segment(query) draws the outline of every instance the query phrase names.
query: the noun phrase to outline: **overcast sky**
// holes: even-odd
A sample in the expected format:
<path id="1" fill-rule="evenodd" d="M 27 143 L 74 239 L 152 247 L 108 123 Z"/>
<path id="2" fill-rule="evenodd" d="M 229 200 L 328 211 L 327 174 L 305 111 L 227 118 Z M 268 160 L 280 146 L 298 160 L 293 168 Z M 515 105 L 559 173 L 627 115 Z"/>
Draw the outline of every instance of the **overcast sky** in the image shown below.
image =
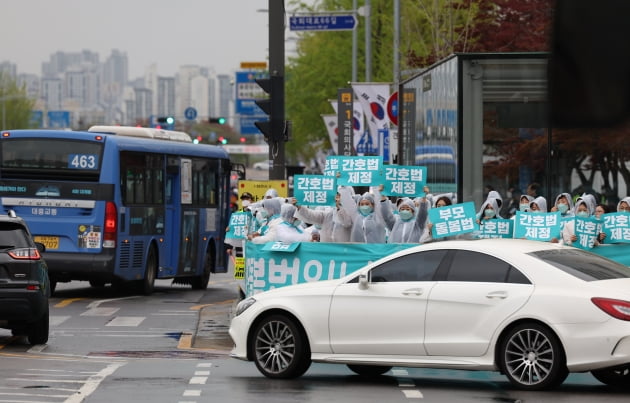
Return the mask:
<path id="1" fill-rule="evenodd" d="M 267 10 L 268 0 L 0 0 L 2 28 L 0 43 L 0 62 L 7 61 L 17 64 L 18 73 L 29 73 L 41 75 L 41 63 L 50 60 L 50 55 L 58 51 L 69 52 L 78 52 L 84 49 L 99 53 L 101 63 L 105 61 L 113 48 L 127 53 L 130 80 L 141 76 L 149 65 L 156 63 L 159 76 L 173 76 L 180 65 L 191 64 L 213 68 L 217 74 L 229 74 L 239 69 L 242 61 L 267 61 L 268 50 L 268 14 L 258 10 Z"/>

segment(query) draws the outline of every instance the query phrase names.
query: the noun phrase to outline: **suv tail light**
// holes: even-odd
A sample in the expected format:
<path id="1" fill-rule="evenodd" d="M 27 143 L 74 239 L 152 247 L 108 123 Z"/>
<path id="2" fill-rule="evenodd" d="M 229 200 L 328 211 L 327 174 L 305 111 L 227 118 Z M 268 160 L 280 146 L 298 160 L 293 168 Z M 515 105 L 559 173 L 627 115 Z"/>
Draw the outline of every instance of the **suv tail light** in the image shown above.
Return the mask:
<path id="1" fill-rule="evenodd" d="M 37 248 L 20 248 L 16 249 L 13 249 L 7 252 L 9 256 L 10 256 L 14 259 L 19 260 L 40 260 L 41 256 Z"/>
<path id="2" fill-rule="evenodd" d="M 592 298 L 591 300 L 595 305 L 608 314 L 618 319 L 626 321 L 630 321 L 630 302 L 620 300 L 604 298 Z"/>
<path id="3" fill-rule="evenodd" d="M 117 212 L 116 205 L 110 201 L 106 203 L 105 212 L 104 227 L 103 248 L 115 248 L 116 244 L 117 226 Z"/>

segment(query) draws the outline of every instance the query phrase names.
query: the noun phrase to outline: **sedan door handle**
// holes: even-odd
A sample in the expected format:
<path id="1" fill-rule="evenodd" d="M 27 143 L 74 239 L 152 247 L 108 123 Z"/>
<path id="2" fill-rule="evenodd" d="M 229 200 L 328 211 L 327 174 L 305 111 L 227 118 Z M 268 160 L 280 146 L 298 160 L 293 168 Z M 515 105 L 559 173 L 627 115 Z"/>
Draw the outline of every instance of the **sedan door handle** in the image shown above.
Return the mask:
<path id="1" fill-rule="evenodd" d="M 504 299 L 508 297 L 508 293 L 505 291 L 493 291 L 495 292 L 491 292 L 486 295 L 486 298 L 491 299 Z"/>
<path id="2" fill-rule="evenodd" d="M 423 289 L 419 288 L 412 288 L 410 289 L 405 290 L 401 293 L 404 295 L 414 295 L 418 296 L 423 294 Z"/>

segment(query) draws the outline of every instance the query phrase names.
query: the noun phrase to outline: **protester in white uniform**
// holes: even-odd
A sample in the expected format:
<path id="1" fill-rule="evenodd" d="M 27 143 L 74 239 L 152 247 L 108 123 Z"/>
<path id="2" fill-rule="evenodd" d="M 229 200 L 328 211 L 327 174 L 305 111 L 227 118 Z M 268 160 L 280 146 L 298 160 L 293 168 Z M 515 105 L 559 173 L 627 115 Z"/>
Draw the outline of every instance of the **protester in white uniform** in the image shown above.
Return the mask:
<path id="1" fill-rule="evenodd" d="M 429 202 L 425 200 L 419 202 L 419 207 L 416 207 L 414 201 L 408 198 L 403 198 L 398 205 L 398 214 L 393 214 L 390 208 L 382 208 L 383 217 L 387 226 L 390 231 L 387 243 L 423 243 L 430 239 L 428 228 L 428 208 Z"/>
<path id="2" fill-rule="evenodd" d="M 281 222 L 277 225 L 275 235 L 275 241 L 278 241 L 286 243 L 303 242 L 309 242 L 313 239 L 311 233 L 303 231 L 300 227 L 301 222 L 294 217 L 297 210 L 295 206 L 290 204 L 284 204 L 281 208 Z"/>

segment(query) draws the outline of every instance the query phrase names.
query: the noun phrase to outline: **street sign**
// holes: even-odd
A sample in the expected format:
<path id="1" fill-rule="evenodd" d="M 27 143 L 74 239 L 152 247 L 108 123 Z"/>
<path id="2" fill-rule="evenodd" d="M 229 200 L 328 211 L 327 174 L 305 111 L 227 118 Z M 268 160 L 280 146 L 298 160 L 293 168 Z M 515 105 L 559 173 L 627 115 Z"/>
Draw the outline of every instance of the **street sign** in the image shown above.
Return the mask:
<path id="1" fill-rule="evenodd" d="M 300 14 L 302 15 L 290 16 L 290 31 L 309 31 L 316 30 L 323 31 L 346 30 L 354 30 L 357 24 L 357 17 L 353 14 L 344 15 L 330 14 Z"/>
<path id="2" fill-rule="evenodd" d="M 70 128 L 70 111 L 59 110 L 55 111 L 47 111 L 48 128 L 59 129 Z"/>
<path id="3" fill-rule="evenodd" d="M 187 107 L 184 112 L 184 115 L 187 120 L 195 120 L 197 117 L 197 111 L 195 108 L 191 107 Z"/>
<path id="4" fill-rule="evenodd" d="M 241 69 L 267 69 L 267 62 L 241 62 L 240 65 Z"/>

